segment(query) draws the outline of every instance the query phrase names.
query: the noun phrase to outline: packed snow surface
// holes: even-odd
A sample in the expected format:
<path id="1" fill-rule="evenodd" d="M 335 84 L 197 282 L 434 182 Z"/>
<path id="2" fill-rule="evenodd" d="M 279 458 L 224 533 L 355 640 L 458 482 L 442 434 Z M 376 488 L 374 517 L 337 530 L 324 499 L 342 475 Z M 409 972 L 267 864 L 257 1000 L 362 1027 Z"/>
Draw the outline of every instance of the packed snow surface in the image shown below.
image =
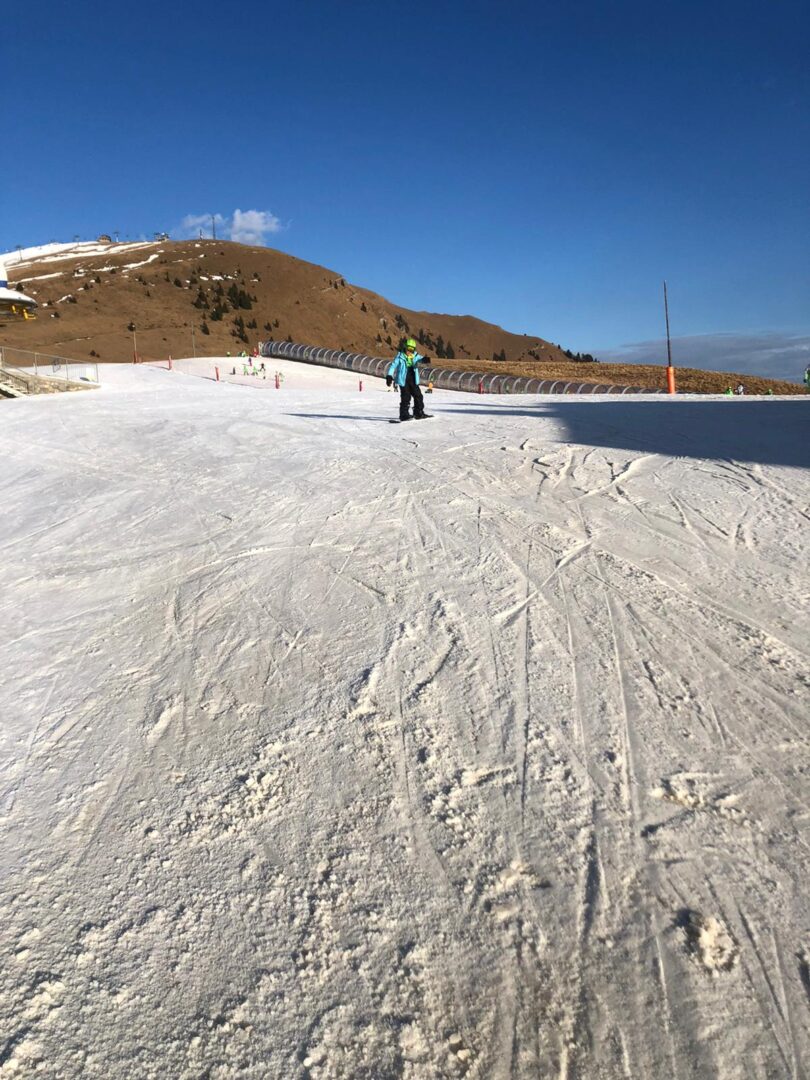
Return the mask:
<path id="1" fill-rule="evenodd" d="M 250 375 L 217 385 L 210 361 L 174 369 L 102 368 L 102 390 L 0 403 L 3 513 L 0 517 L 0 890 L 0 1077 L 129 1078 L 804 1077 L 810 1069 L 808 529 L 808 402 L 796 400 L 584 399 L 433 394 L 428 422 L 389 426 L 397 405 L 379 381 L 270 360 L 286 377 L 281 390 Z"/>

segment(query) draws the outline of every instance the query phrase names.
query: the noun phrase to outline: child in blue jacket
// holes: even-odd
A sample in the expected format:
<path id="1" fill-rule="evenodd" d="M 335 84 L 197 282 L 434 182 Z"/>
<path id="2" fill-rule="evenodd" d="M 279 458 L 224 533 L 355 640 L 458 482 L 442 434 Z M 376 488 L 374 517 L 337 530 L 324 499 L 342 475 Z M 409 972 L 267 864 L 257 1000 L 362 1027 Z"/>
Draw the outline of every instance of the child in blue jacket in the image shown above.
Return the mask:
<path id="1" fill-rule="evenodd" d="M 408 337 L 403 350 L 398 351 L 387 372 L 386 381 L 389 388 L 393 383 L 400 388 L 400 421 L 407 421 L 411 419 L 424 419 L 429 415 L 424 412 L 423 396 L 419 386 L 418 364 L 427 359 L 416 351 L 416 341 Z M 412 397 L 413 401 L 413 416 L 411 417 L 409 409 Z"/>

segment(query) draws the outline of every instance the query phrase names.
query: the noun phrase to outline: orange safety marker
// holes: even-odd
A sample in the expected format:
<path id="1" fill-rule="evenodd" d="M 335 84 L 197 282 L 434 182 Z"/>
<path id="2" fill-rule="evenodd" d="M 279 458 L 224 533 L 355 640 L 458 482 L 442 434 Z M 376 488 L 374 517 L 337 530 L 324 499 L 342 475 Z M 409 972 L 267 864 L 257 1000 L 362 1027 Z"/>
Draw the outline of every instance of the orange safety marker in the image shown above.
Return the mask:
<path id="1" fill-rule="evenodd" d="M 359 391 L 362 392 L 363 390 L 363 381 L 361 380 L 359 380 Z"/>
<path id="2" fill-rule="evenodd" d="M 676 394 L 675 377 L 675 368 L 670 364 L 666 369 L 667 381 L 667 392 L 670 394 Z"/>
<path id="3" fill-rule="evenodd" d="M 220 381 L 220 373 L 219 368 L 215 366 L 215 373 L 216 381 Z"/>

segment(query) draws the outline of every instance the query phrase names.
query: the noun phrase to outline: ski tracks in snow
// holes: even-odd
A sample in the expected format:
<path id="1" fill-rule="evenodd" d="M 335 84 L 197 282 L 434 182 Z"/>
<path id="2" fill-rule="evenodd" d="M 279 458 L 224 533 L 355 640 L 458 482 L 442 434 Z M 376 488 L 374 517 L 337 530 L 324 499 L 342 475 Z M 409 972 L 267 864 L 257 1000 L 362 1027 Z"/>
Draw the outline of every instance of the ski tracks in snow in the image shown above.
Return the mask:
<path id="1" fill-rule="evenodd" d="M 213 390 L 178 384 L 176 421 L 150 396 L 134 416 L 125 396 L 100 398 L 100 424 L 71 402 L 55 432 L 45 423 L 33 433 L 48 462 L 34 471 L 18 451 L 6 458 L 28 489 L 4 487 L 21 526 L 0 535 L 6 579 L 25 615 L 14 621 L 0 608 L 19 682 L 17 697 L 4 696 L 4 870 L 13 875 L 0 986 L 0 1074 L 50 1069 L 62 1075 L 223 1075 L 472 1077 L 803 1076 L 810 1065 L 807 914 L 808 612 L 798 569 L 807 490 L 785 469 L 565 444 L 547 420 L 453 414 L 406 440 L 399 428 L 285 415 L 281 399 L 231 387 L 212 415 Z M 74 495 L 99 515 L 97 535 L 58 496 L 66 477 Z M 112 467 L 116 437 L 137 433 L 126 470 Z"/>

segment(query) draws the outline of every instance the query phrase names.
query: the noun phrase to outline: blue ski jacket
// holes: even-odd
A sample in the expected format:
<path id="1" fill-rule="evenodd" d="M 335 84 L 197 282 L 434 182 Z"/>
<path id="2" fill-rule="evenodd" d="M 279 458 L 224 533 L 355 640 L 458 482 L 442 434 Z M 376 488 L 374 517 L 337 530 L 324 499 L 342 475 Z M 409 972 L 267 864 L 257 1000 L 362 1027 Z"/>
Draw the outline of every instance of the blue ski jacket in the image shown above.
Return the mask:
<path id="1" fill-rule="evenodd" d="M 389 367 L 386 375 L 390 375 L 397 386 L 402 387 L 405 385 L 408 365 L 407 365 L 405 353 L 399 351 Z M 422 355 L 415 352 L 412 363 L 414 371 L 415 383 L 419 384 L 419 377 L 418 364 L 426 358 Z"/>

